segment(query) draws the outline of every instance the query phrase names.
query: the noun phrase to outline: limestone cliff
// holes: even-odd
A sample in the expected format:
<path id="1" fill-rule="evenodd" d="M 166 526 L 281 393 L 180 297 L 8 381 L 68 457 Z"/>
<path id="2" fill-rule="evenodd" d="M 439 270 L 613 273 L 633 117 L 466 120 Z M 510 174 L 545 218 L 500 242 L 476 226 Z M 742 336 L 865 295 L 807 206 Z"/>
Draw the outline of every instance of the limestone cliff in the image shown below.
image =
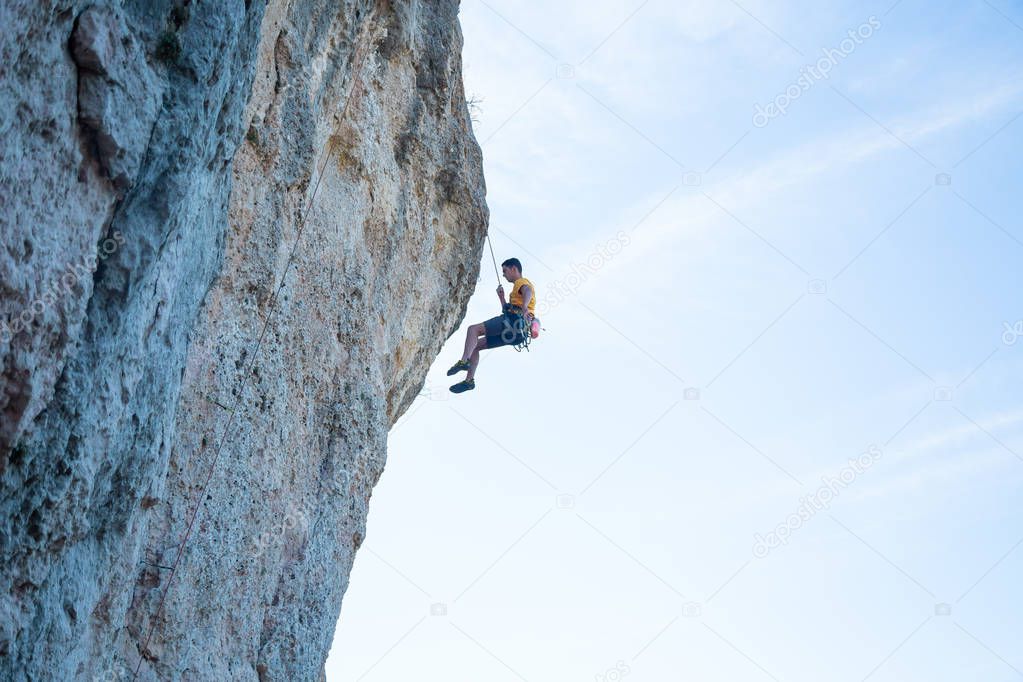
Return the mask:
<path id="1" fill-rule="evenodd" d="M 452 0 L 12 0 L 0 6 L 0 132 L 0 210 L 4 219 L 0 263 L 0 680 L 65 680 L 147 680 L 314 680 L 320 677 L 355 554 L 364 536 L 368 501 L 385 463 L 386 432 L 420 390 L 428 366 L 461 319 L 476 276 L 487 219 L 479 148 L 473 138 L 462 87 L 457 3 Z"/>

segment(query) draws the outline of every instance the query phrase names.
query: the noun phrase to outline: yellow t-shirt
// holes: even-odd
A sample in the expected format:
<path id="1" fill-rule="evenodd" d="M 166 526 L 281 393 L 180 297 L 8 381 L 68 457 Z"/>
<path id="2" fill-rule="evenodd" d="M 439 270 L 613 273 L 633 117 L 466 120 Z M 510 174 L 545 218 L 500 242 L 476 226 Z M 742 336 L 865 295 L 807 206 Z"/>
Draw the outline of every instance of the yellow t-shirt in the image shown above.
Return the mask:
<path id="1" fill-rule="evenodd" d="M 535 287 L 532 282 L 525 278 L 521 277 L 513 283 L 513 287 L 509 297 L 509 303 L 522 309 L 523 297 L 521 290 L 522 286 L 529 286 L 532 294 L 528 307 L 530 314 L 534 313 L 537 297 L 537 293 Z"/>

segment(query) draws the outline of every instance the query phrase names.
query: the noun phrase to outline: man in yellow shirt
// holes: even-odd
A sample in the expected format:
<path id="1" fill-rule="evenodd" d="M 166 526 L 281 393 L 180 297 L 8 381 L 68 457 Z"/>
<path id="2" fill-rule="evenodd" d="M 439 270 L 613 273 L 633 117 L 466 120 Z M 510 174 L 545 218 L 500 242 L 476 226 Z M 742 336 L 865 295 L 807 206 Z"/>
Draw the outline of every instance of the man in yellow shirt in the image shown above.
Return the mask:
<path id="1" fill-rule="evenodd" d="M 451 392 L 461 393 L 475 388 L 474 377 L 479 361 L 479 351 L 507 345 L 517 345 L 523 341 L 529 332 L 534 316 L 536 301 L 534 285 L 522 275 L 522 264 L 517 258 L 510 258 L 502 263 L 502 272 L 505 279 L 514 284 L 507 303 L 503 286 L 498 286 L 497 291 L 503 311 L 501 315 L 469 327 L 462 358 L 447 371 L 447 375 L 451 376 L 461 371 L 467 371 L 466 379 L 450 387 Z"/>

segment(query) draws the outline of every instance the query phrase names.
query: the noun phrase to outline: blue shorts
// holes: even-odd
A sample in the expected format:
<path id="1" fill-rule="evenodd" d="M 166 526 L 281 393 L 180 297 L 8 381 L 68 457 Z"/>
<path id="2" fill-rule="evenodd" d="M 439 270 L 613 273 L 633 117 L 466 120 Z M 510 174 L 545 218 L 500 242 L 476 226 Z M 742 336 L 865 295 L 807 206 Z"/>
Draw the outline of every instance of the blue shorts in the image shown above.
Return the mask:
<path id="1" fill-rule="evenodd" d="M 521 315 L 506 313 L 484 321 L 487 348 L 495 348 L 507 345 L 517 345 L 525 341 L 525 321 Z"/>

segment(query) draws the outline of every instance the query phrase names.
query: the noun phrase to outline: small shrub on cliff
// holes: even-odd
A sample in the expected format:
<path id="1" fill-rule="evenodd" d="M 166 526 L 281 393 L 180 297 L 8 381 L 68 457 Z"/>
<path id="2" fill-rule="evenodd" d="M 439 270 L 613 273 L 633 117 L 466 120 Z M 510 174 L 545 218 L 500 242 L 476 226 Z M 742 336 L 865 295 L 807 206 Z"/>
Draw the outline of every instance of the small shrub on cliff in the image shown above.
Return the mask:
<path id="1" fill-rule="evenodd" d="M 476 124 L 480 124 L 480 115 L 482 112 L 482 104 L 483 100 L 481 97 L 474 95 L 470 95 L 466 100 L 471 122 Z"/>

